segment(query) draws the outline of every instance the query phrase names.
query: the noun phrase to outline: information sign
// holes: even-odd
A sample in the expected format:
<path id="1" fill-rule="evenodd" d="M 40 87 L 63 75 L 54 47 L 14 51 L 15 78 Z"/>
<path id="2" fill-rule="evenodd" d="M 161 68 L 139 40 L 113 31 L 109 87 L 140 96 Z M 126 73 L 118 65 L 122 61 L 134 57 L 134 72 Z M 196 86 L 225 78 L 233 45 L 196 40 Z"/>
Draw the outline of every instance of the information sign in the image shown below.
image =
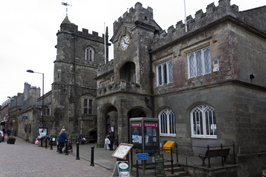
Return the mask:
<path id="1" fill-rule="evenodd" d="M 161 155 L 156 155 L 155 158 L 155 168 L 156 172 L 160 172 L 164 171 L 164 158 L 163 154 L 159 154 Z"/>
<path id="2" fill-rule="evenodd" d="M 121 143 L 116 149 L 114 153 L 113 152 L 112 157 L 118 158 L 121 159 L 125 159 L 126 155 L 129 153 L 133 146 L 133 144 L 131 144 Z"/>
<path id="3" fill-rule="evenodd" d="M 137 160 L 147 160 L 148 158 L 148 153 L 140 153 L 142 154 L 137 154 Z"/>

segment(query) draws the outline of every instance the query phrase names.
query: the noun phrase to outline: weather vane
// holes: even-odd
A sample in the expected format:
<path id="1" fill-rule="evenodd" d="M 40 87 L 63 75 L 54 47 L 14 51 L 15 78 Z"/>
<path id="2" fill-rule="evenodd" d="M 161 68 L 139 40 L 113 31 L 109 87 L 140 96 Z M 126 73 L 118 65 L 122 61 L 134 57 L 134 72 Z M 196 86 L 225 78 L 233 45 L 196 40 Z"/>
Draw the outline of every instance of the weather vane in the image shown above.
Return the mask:
<path id="1" fill-rule="evenodd" d="M 66 16 L 68 16 L 67 11 L 68 13 L 68 9 L 67 6 L 73 6 L 71 5 L 66 2 L 67 3 L 62 2 L 61 4 L 65 6 L 66 6 Z"/>

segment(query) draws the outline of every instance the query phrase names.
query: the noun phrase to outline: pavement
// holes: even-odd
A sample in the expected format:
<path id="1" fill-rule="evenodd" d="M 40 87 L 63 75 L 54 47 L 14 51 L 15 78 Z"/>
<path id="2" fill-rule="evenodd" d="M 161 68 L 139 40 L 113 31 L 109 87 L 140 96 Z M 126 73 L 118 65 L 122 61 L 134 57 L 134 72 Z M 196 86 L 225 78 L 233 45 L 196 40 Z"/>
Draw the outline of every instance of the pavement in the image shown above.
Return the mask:
<path id="1" fill-rule="evenodd" d="M 77 148 L 75 144 L 72 144 L 73 152 L 68 155 L 58 153 L 55 145 L 51 151 L 50 147 L 38 147 L 38 145 L 33 144 L 29 143 L 18 137 L 17 136 L 15 144 L 7 144 L 5 140 L 5 142 L 0 143 L 1 156 L 0 157 L 1 161 L 0 168 L 0 177 L 44 177 L 48 176 L 55 177 L 60 176 L 68 177 L 72 176 L 79 177 L 89 176 L 96 177 L 108 177 L 112 176 L 117 160 L 117 159 L 111 156 L 116 151 L 110 151 L 105 148 L 97 148 L 96 144 L 90 143 L 83 145 L 79 145 L 79 160 L 75 160 L 77 159 L 76 151 L 77 153 Z M 155 169 L 151 169 L 143 171 L 139 169 L 138 172 L 140 177 L 142 176 L 149 177 L 155 176 Z M 200 158 L 197 157 L 192 161 L 198 165 L 202 164 Z M 131 176 L 136 176 L 136 168 L 132 168 L 132 171 L 130 171 Z M 165 159 L 170 159 L 170 154 L 161 152 L 164 156 Z M 94 154 L 93 163 L 91 157 L 92 147 L 94 147 Z M 186 162 L 186 160 L 179 156 L 179 163 Z M 174 161 L 176 161 L 175 155 L 173 155 Z"/>
<path id="2" fill-rule="evenodd" d="M 1 156 L 0 157 L 1 161 L 0 168 L 0 177 L 62 177 L 60 176 L 69 177 L 82 177 L 86 176 L 93 177 L 108 177 L 112 175 L 112 170 L 106 168 L 98 164 L 94 164 L 94 166 L 90 166 L 91 162 L 85 159 L 76 160 L 76 156 L 72 154 L 67 155 L 63 154 L 56 153 L 56 147 L 55 145 L 51 151 L 49 146 L 46 150 L 44 147 L 39 147 L 36 145 L 26 142 L 22 139 L 16 136 L 16 140 L 15 144 L 7 144 L 6 140 L 5 142 L 0 143 Z"/>

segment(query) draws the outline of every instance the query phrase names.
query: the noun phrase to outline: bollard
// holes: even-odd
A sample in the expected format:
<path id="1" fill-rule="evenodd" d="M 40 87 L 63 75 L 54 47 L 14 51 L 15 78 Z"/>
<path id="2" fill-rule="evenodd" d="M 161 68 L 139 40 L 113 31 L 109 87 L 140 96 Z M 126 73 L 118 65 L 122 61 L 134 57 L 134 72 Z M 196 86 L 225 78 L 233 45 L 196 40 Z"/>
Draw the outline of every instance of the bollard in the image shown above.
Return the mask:
<path id="1" fill-rule="evenodd" d="M 68 155 L 68 140 L 65 140 L 66 145 L 65 150 L 65 155 Z"/>
<path id="2" fill-rule="evenodd" d="M 80 160 L 79 155 L 79 142 L 76 142 L 76 160 Z"/>
<path id="3" fill-rule="evenodd" d="M 90 166 L 94 166 L 94 146 L 91 146 L 91 162 Z"/>
<path id="4" fill-rule="evenodd" d="M 172 147 L 170 147 L 171 155 L 171 174 L 173 174 L 174 173 L 173 168 L 173 159 L 172 155 L 173 155 L 172 151 Z"/>
<path id="5" fill-rule="evenodd" d="M 136 168 L 137 172 L 136 177 L 139 177 L 138 170 L 138 160 L 136 160 L 136 166 L 137 170 Z M 138 150 L 136 150 L 136 154 L 138 154 Z"/>
<path id="6" fill-rule="evenodd" d="M 45 137 L 45 147 L 47 150 L 47 137 Z"/>
<path id="7" fill-rule="evenodd" d="M 53 150 L 53 142 L 51 137 L 50 140 L 50 150 Z"/>
<path id="8" fill-rule="evenodd" d="M 57 152 L 59 152 L 59 144 L 57 139 Z"/>

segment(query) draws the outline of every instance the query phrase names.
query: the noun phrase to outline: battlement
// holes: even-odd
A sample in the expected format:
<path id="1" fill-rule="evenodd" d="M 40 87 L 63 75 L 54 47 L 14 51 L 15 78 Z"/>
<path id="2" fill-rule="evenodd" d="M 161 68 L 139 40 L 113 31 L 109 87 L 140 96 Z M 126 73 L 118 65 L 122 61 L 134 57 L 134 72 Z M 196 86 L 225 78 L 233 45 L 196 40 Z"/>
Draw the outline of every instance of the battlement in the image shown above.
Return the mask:
<path id="1" fill-rule="evenodd" d="M 89 38 L 87 39 L 95 40 L 99 42 L 104 42 L 104 34 L 101 35 L 103 36 L 98 36 L 98 32 L 92 31 L 91 35 L 88 30 L 89 29 L 82 28 L 82 31 L 78 31 L 78 26 L 73 23 L 71 23 L 68 19 L 68 17 L 66 21 L 65 19 L 63 22 L 60 26 L 60 31 L 57 33 L 65 32 L 69 33 L 69 32 L 74 34 L 80 37 Z"/>
<path id="2" fill-rule="evenodd" d="M 97 76 L 101 75 L 108 72 L 109 71 L 113 70 L 114 68 L 114 60 L 113 59 L 111 60 L 107 63 L 103 65 L 99 65 L 97 69 Z"/>
<path id="3" fill-rule="evenodd" d="M 123 17 L 119 17 L 119 19 L 113 23 L 113 27 L 114 35 L 117 31 L 121 26 L 123 22 L 132 22 L 141 21 L 150 24 L 152 24 L 153 18 L 153 9 L 151 7 L 143 8 L 141 3 L 139 2 L 138 1 L 135 5 L 135 8 L 131 7 L 129 10 L 129 12 L 125 12 L 123 15 Z"/>
<path id="4" fill-rule="evenodd" d="M 206 8 L 206 12 L 204 13 L 202 9 L 198 10 L 195 14 L 195 18 L 194 18 L 190 15 L 186 17 L 187 23 L 187 33 L 185 31 L 185 24 L 181 21 L 177 22 L 175 28 L 173 25 L 168 28 L 167 32 L 164 30 L 155 36 L 154 36 L 152 48 L 154 50 L 166 44 L 166 43 L 170 43 L 183 36 L 194 31 L 195 31 L 211 23 L 223 18 L 224 17 L 229 15 L 235 18 L 241 18 L 241 13 L 240 15 L 238 6 L 234 5 L 230 6 L 230 0 L 219 0 L 219 5 L 215 7 L 214 3 L 209 4 Z"/>

